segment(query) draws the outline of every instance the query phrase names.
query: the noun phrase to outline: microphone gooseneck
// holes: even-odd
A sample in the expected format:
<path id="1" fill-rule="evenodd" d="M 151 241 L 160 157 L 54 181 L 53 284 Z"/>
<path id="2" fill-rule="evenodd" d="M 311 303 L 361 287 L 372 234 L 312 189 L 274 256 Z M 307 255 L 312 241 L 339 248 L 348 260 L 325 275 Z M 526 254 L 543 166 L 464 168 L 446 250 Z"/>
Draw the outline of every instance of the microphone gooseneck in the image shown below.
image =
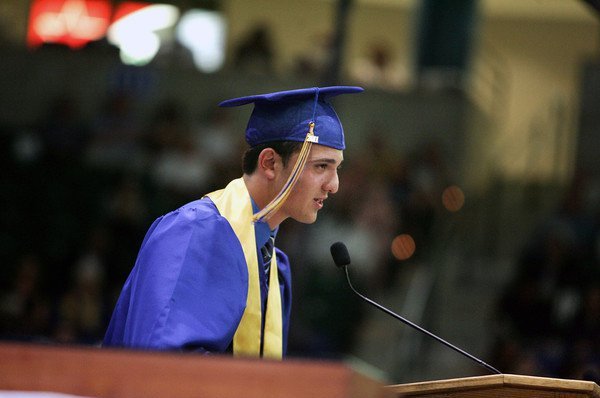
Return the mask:
<path id="1" fill-rule="evenodd" d="M 341 242 L 336 242 L 330 248 L 333 259 L 337 267 L 344 268 L 348 283 L 352 291 L 361 298 L 373 306 L 398 320 L 411 327 L 429 336 L 448 347 L 477 363 L 493 373 L 502 374 L 500 371 L 478 358 L 425 329 L 420 326 L 401 316 L 363 295 L 356 290 L 352 284 L 349 276 L 348 267 L 350 263 L 350 259 L 348 251 L 345 245 Z"/>

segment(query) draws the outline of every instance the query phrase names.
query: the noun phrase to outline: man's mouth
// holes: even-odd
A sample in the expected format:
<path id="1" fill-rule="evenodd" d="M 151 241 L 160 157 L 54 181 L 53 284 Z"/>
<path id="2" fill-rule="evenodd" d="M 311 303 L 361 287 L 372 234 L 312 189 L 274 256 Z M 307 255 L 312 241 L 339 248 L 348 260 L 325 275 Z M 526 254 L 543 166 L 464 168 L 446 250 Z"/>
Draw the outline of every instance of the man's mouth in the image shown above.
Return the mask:
<path id="1" fill-rule="evenodd" d="M 324 201 L 326 199 L 322 198 L 315 198 L 314 200 L 316 203 L 318 208 L 321 209 L 323 207 Z"/>

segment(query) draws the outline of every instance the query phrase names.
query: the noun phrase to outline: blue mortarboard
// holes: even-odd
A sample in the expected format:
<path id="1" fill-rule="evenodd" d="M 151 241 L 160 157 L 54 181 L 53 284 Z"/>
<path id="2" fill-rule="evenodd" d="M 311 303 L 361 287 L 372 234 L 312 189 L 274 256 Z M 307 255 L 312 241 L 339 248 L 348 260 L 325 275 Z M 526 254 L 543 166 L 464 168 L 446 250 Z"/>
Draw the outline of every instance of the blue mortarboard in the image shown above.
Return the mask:
<path id="1" fill-rule="evenodd" d="M 327 99 L 341 94 L 357 93 L 363 91 L 362 87 L 346 86 L 332 86 L 321 88 L 308 88 L 248 96 L 224 101 L 218 106 L 227 107 L 239 106 L 254 103 L 254 109 L 249 119 L 246 131 L 246 140 L 251 147 L 269 142 L 286 140 L 304 142 L 307 136 L 310 122 L 314 122 L 314 133 L 315 137 L 313 142 L 341 150 L 345 149 L 345 143 L 342 125 L 334 109 Z"/>
<path id="2" fill-rule="evenodd" d="M 244 97 L 228 100 L 219 104 L 223 107 L 228 107 L 244 105 L 254 102 L 254 109 L 250 117 L 246 131 L 246 140 L 251 147 L 269 142 L 280 141 L 294 141 L 303 142 L 296 161 L 285 184 L 279 193 L 262 209 L 253 215 L 253 221 L 264 221 L 271 217 L 284 203 L 301 175 L 309 155 L 312 144 L 316 143 L 341 150 L 345 149 L 345 143 L 343 129 L 340 121 L 331 104 L 326 99 L 342 94 L 363 92 L 363 88 L 350 86 L 333 86 L 331 87 L 298 89 Z"/>

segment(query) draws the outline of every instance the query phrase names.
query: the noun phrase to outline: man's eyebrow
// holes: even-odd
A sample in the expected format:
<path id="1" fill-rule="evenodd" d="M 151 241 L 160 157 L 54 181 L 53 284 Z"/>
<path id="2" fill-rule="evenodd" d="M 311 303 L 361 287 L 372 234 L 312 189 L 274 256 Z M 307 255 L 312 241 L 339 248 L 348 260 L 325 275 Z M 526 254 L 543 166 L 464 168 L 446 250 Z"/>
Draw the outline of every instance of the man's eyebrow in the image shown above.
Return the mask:
<path id="1" fill-rule="evenodd" d="M 338 161 L 336 159 L 330 158 L 317 158 L 319 159 L 314 159 L 308 160 L 308 162 L 313 163 L 323 163 L 336 164 Z M 340 162 L 340 165 L 343 161 L 343 158 Z"/>

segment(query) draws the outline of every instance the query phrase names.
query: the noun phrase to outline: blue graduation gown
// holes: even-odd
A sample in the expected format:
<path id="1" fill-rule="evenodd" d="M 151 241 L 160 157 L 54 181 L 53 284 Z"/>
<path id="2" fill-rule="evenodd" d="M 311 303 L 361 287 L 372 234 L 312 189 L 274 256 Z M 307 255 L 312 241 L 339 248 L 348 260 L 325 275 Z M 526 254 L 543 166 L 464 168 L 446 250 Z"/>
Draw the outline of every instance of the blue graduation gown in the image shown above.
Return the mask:
<path id="1" fill-rule="evenodd" d="M 102 345 L 146 349 L 191 350 L 214 352 L 225 352 L 231 343 L 245 308 L 248 289 L 248 272 L 241 246 L 228 221 L 220 215 L 215 205 L 209 198 L 205 197 L 184 206 L 157 219 L 151 226 L 144 239 L 135 264 L 121 292 Z M 291 304 L 291 274 L 288 257 L 281 251 L 276 249 L 282 305 L 283 337 L 283 354 L 286 352 Z M 261 297 L 264 303 L 266 296 L 266 283 L 261 279 Z M 264 278 L 262 270 L 259 274 Z"/>

